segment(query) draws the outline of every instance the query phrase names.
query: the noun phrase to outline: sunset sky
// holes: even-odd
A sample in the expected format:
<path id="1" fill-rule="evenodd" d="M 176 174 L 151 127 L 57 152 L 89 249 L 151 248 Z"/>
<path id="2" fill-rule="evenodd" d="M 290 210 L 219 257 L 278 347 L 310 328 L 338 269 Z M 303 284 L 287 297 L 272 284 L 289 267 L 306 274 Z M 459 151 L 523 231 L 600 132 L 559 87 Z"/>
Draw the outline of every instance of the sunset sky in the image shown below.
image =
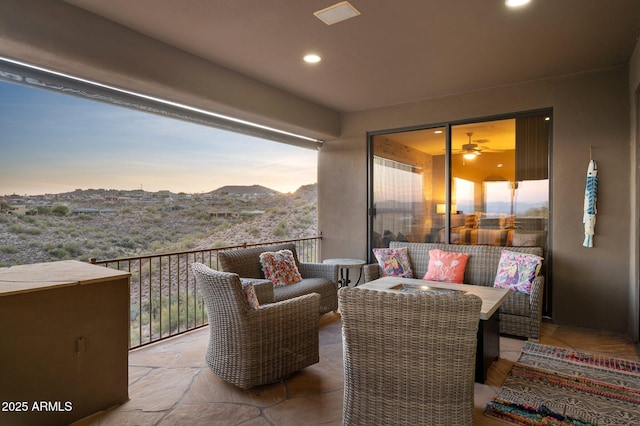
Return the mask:
<path id="1" fill-rule="evenodd" d="M 226 185 L 260 185 L 283 192 L 292 192 L 302 185 L 315 183 L 317 176 L 317 151 L 264 140 L 71 96 L 0 81 L 0 195 L 58 193 L 88 188 L 163 190 L 191 193 L 207 192 Z"/>

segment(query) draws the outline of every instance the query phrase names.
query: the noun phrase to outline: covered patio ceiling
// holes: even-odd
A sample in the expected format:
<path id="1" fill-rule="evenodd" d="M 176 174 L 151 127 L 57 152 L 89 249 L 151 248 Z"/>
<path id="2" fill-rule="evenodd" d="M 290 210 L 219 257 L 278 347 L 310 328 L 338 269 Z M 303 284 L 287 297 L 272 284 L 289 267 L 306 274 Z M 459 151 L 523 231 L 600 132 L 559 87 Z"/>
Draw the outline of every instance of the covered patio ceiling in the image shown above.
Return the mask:
<path id="1" fill-rule="evenodd" d="M 351 112 L 445 96 L 623 65 L 628 62 L 640 32 L 640 0 L 585 0 L 575 1 L 535 0 L 520 9 L 508 9 L 503 0 L 480 1 L 456 0 L 440 1 L 406 0 L 401 2 L 356 0 L 349 2 L 361 13 L 354 18 L 328 26 L 314 16 L 314 12 L 332 5 L 337 0 L 323 1 L 277 0 L 265 2 L 250 0 L 219 1 L 117 0 L 97 2 L 93 0 L 64 0 L 73 5 L 200 57 L 339 112 Z M 302 57 L 309 52 L 322 56 L 322 62 L 311 65 L 303 62 Z"/>

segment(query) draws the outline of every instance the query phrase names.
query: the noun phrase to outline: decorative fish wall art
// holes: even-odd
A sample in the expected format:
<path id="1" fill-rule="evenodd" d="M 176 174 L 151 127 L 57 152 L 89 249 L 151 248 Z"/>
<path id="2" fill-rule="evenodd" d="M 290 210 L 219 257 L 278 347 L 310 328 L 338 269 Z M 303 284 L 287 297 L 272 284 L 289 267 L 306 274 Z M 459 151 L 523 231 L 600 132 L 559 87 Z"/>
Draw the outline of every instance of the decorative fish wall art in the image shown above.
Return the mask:
<path id="1" fill-rule="evenodd" d="M 590 160 L 587 172 L 586 185 L 585 191 L 583 220 L 585 237 L 583 244 L 584 247 L 593 247 L 593 241 L 595 230 L 597 207 L 596 208 L 598 184 L 598 174 L 597 165 L 594 160 Z"/>

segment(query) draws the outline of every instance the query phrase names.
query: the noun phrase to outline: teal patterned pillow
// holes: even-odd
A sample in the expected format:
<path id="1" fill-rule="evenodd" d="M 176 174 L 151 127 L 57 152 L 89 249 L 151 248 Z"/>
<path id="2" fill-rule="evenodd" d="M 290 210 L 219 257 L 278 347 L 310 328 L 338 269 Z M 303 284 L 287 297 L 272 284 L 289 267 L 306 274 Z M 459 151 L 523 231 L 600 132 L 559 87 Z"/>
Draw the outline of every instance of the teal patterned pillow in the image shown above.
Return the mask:
<path id="1" fill-rule="evenodd" d="M 537 255 L 514 252 L 506 250 L 502 250 L 497 272 L 493 287 L 504 288 L 528 294 L 531 294 L 531 286 L 534 279 L 539 273 L 542 265 L 543 258 Z"/>
<path id="2" fill-rule="evenodd" d="M 408 251 L 406 247 L 393 248 L 374 248 L 373 252 L 382 271 L 382 276 L 396 276 L 408 278 L 413 278 L 413 273 L 408 255 Z"/>

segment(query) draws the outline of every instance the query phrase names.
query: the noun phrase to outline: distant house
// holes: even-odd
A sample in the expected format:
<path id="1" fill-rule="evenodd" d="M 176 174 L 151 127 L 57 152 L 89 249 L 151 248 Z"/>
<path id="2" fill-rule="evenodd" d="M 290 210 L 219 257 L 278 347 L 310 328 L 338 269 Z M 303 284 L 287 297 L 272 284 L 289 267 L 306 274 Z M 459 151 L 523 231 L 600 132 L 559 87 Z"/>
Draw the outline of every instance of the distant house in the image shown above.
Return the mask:
<path id="1" fill-rule="evenodd" d="M 238 218 L 240 217 L 240 213 L 236 212 L 226 211 L 221 211 L 212 209 L 208 209 L 207 212 L 211 218 L 212 217 L 234 218 Z"/>
<path id="2" fill-rule="evenodd" d="M 27 206 L 25 205 L 10 205 L 9 208 L 9 212 L 10 214 L 19 215 L 26 215 L 27 213 Z"/>

